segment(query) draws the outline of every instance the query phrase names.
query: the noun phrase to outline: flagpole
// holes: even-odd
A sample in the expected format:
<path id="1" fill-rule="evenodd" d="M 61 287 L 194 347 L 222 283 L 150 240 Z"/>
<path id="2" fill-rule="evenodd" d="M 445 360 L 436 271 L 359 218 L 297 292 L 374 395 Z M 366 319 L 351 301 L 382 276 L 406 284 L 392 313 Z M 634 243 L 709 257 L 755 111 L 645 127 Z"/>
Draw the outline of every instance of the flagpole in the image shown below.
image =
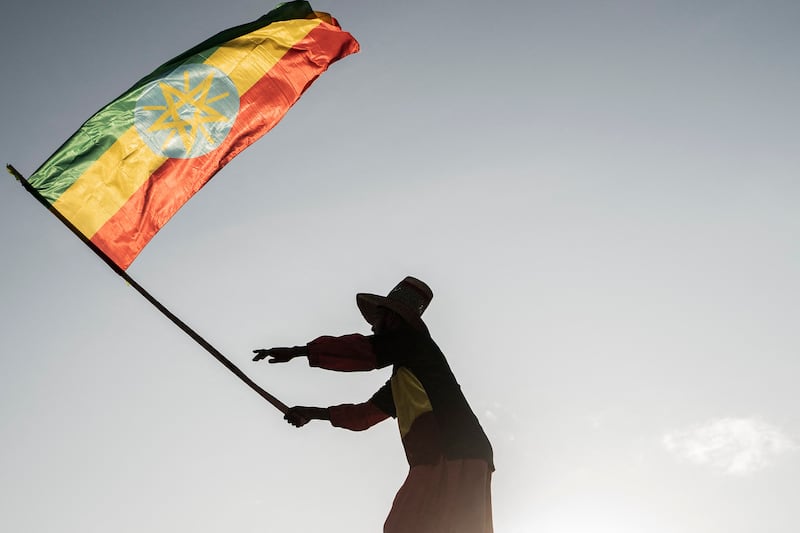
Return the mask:
<path id="1" fill-rule="evenodd" d="M 287 406 L 253 381 L 218 350 L 175 315 L 148 292 L 115 263 L 48 202 L 12 165 L 7 164 L 6 168 L 22 185 L 26 190 L 60 220 L 119 276 L 123 279 L 164 315 L 235 375 L 263 398 L 283 413 L 289 410 Z"/>

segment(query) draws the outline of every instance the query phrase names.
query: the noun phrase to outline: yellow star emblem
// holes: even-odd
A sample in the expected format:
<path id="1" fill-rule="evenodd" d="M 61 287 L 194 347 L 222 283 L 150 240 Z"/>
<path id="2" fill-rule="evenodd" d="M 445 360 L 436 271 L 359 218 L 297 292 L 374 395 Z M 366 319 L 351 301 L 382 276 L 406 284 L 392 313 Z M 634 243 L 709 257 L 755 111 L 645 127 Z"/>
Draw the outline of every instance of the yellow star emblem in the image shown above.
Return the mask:
<path id="1" fill-rule="evenodd" d="M 182 89 L 163 82 L 158 83 L 166 105 L 142 106 L 143 110 L 163 112 L 148 129 L 154 132 L 167 129 L 168 134 L 161 148 L 165 149 L 176 135 L 179 135 L 185 149 L 186 153 L 190 153 L 198 139 L 198 135 L 203 135 L 209 143 L 213 143 L 212 137 L 205 125 L 208 123 L 229 121 L 227 117 L 211 106 L 211 104 L 228 96 L 228 91 L 209 98 L 209 92 L 212 86 L 213 74 L 209 74 L 198 83 L 195 87 L 191 87 L 189 70 L 183 72 L 184 81 Z"/>

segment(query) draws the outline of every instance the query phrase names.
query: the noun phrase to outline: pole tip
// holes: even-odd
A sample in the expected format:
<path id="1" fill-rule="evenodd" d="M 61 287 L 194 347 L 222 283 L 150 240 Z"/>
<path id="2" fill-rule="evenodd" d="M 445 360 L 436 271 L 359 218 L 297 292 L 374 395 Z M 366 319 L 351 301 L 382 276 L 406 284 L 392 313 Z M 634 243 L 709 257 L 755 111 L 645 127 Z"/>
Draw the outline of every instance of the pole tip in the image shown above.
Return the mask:
<path id="1" fill-rule="evenodd" d="M 6 164 L 6 168 L 8 172 L 9 173 L 15 177 L 20 182 L 23 178 L 21 174 L 10 164 Z"/>

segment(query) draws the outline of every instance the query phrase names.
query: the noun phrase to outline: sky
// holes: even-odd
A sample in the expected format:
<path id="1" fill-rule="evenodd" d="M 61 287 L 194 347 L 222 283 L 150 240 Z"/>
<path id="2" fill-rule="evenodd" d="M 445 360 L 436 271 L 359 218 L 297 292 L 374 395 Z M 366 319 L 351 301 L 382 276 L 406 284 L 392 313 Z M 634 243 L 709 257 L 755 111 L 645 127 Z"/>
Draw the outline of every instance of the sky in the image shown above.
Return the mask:
<path id="1" fill-rule="evenodd" d="M 302 344 L 320 335 L 370 332 L 354 304 L 357 291 L 385 294 L 407 274 L 424 279 L 436 294 L 424 317 L 494 446 L 493 507 L 497 533 L 794 533 L 800 520 L 800 412 L 797 400 L 800 299 L 800 175 L 800 4 L 790 1 L 512 1 L 499 4 L 330 0 L 311 4 L 334 15 L 360 42 L 362 51 L 331 66 L 272 131 L 228 164 L 160 231 L 127 272 L 267 390 L 289 405 L 329 405 L 367 400 L 391 370 L 342 374 L 309 368 L 302 360 L 276 366 L 250 362 L 254 348 Z M 18 532 L 378 532 L 407 469 L 396 425 L 389 420 L 365 432 L 347 432 L 318 421 L 298 430 L 160 314 L 8 176 L 0 185 L 0 530 Z M 4 80 L 0 87 L 0 156 L 27 177 L 88 118 L 161 63 L 225 28 L 256 19 L 274 5 L 255 1 L 30 2 L 5 7 L 0 26 Z"/>

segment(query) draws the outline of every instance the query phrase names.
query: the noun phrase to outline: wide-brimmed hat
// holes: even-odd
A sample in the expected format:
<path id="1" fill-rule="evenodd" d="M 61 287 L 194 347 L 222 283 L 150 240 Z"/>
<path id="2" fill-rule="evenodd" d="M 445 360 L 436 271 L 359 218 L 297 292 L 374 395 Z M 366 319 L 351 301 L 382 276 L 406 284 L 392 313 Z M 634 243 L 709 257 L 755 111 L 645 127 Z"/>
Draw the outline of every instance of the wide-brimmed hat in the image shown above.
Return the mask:
<path id="1" fill-rule="evenodd" d="M 422 320 L 421 316 L 431 301 L 433 296 L 432 290 L 421 280 L 408 276 L 395 286 L 386 297 L 367 293 L 360 293 L 356 295 L 357 306 L 368 323 L 374 324 L 379 314 L 378 308 L 383 307 L 392 310 L 402 317 L 407 323 L 419 329 L 427 330 Z"/>

